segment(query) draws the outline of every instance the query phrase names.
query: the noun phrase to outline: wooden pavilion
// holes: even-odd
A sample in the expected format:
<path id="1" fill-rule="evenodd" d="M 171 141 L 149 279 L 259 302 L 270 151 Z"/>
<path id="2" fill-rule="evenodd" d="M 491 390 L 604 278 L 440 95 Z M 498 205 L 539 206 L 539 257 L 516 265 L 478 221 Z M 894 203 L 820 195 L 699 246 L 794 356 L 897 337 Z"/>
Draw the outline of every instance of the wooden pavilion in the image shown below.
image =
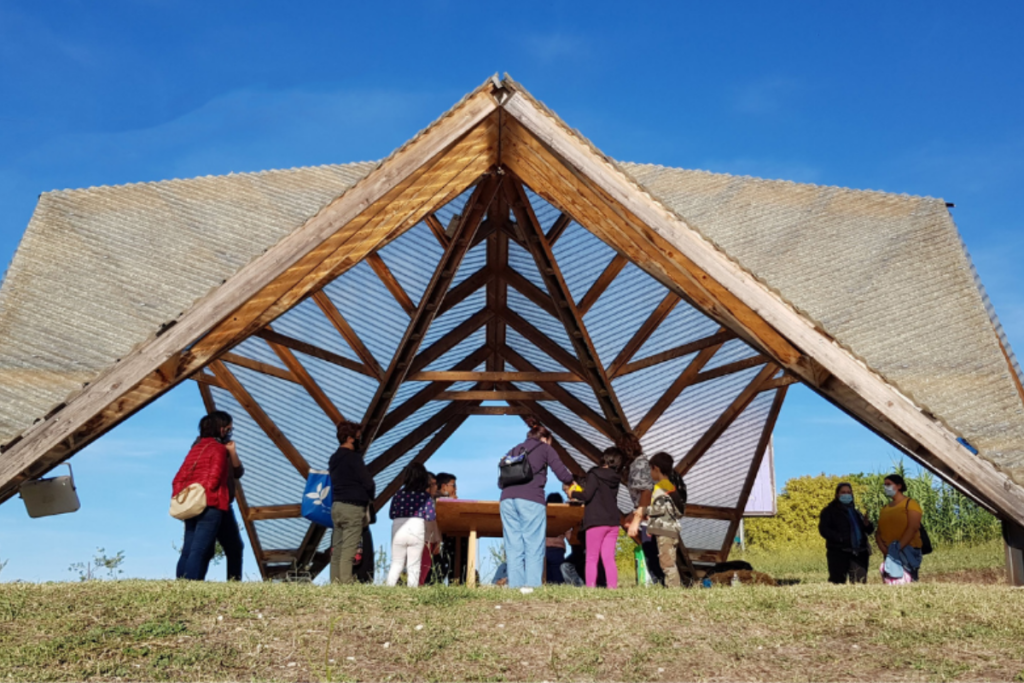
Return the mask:
<path id="1" fill-rule="evenodd" d="M 672 452 L 691 492 L 682 538 L 697 561 L 726 558 L 789 384 L 804 383 L 1001 518 L 1010 543 L 1020 548 L 1024 516 L 1024 394 L 1022 375 L 943 200 L 623 163 L 608 158 L 510 79 L 490 79 L 383 161 L 43 193 L 0 293 L 0 502 L 13 496 L 21 483 L 42 475 L 185 379 L 197 382 L 204 404 L 231 411 L 247 470 L 238 503 L 262 575 L 268 579 L 296 565 L 319 572 L 328 561 L 329 533 L 298 515 L 304 480 L 310 468 L 323 468 L 334 447 L 333 424 L 343 418 L 363 420 L 368 462 L 378 482 L 378 509 L 394 494 L 409 463 L 426 461 L 471 414 L 537 415 L 556 433 L 560 457 L 576 472 L 584 472 L 615 438 L 627 432 L 640 436 L 647 452 Z"/>

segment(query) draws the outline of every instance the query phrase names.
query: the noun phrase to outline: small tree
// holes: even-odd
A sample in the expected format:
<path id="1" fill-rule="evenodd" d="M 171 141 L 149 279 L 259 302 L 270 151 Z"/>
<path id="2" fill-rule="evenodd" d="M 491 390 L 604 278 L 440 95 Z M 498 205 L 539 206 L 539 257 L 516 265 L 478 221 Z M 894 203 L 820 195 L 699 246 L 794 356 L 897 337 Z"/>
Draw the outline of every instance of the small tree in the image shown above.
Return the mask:
<path id="1" fill-rule="evenodd" d="M 99 573 L 102 571 L 106 573 L 106 579 L 116 580 L 124 571 L 120 568 L 125 558 L 124 551 L 118 551 L 116 555 L 108 556 L 103 548 L 97 548 L 97 553 L 90 562 L 79 562 L 70 564 L 68 572 L 77 573 L 80 581 L 88 581 L 100 579 Z"/>

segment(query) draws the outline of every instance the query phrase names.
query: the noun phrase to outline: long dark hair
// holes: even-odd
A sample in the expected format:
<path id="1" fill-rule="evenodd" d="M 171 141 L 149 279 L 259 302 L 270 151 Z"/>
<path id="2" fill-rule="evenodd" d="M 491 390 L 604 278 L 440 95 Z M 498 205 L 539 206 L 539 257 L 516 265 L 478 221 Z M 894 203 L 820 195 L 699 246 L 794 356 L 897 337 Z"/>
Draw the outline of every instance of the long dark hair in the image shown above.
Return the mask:
<path id="1" fill-rule="evenodd" d="M 404 489 L 408 492 L 415 493 L 422 492 L 424 493 L 428 491 L 430 483 L 430 477 L 424 465 L 420 463 L 413 463 L 408 466 L 405 477 Z"/>
<path id="2" fill-rule="evenodd" d="M 621 469 L 623 461 L 623 454 L 619 448 L 613 446 L 605 449 L 602 453 L 602 465 L 618 472 Z"/>
<path id="3" fill-rule="evenodd" d="M 213 438 L 218 440 L 222 440 L 224 428 L 233 425 L 233 419 L 227 412 L 219 411 L 213 411 L 201 418 L 199 422 L 199 438 Z"/>

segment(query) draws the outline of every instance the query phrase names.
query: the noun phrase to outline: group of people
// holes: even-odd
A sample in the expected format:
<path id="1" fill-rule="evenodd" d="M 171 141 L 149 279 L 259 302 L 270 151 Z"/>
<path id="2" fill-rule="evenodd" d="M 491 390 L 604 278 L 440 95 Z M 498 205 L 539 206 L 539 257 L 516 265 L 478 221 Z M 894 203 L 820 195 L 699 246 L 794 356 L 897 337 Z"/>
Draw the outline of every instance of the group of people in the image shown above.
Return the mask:
<path id="1" fill-rule="evenodd" d="M 922 509 L 919 503 L 906 495 L 907 487 L 903 477 L 893 473 L 883 480 L 884 493 L 889 502 L 880 509 L 877 527 L 862 510 L 856 508 L 852 485 L 845 482 L 838 484 L 833 501 L 822 510 L 819 521 L 819 532 L 826 542 L 826 556 L 830 583 L 866 583 L 869 567 L 872 537 L 883 558 L 880 570 L 884 583 L 891 584 L 917 582 L 925 549 L 926 533 L 922 525 Z"/>
<path id="2" fill-rule="evenodd" d="M 646 458 L 637 439 L 627 435 L 602 453 L 601 462 L 581 478 L 575 478 L 552 447 L 552 433 L 538 422 L 532 421 L 525 441 L 514 448 L 529 463 L 530 477 L 502 487 L 499 505 L 506 558 L 504 585 L 529 591 L 542 584 L 546 573 L 548 582 L 614 588 L 619 585 L 615 556 L 620 527 L 642 548 L 647 570 L 653 583 L 680 587 L 681 524 L 686 504 L 686 488 L 670 454 L 661 452 Z M 917 581 L 923 552 L 927 552 L 920 503 L 906 496 L 906 482 L 894 473 L 883 480 L 889 502 L 880 512 L 877 528 L 855 504 L 852 486 L 845 482 L 836 487 L 835 498 L 820 514 L 819 531 L 825 539 L 830 582 L 866 582 L 872 535 L 885 560 L 880 568 L 886 584 Z M 185 532 L 176 577 L 204 581 L 218 541 L 226 558 L 228 580 L 241 580 L 243 544 L 233 509 L 235 482 L 245 474 L 233 439 L 233 418 L 223 411 L 214 411 L 200 419 L 199 434 L 172 483 L 172 497 L 198 483 L 205 490 L 206 508 L 185 521 Z M 464 567 L 456 567 L 456 544 L 466 540 L 442 537 L 437 528 L 435 501 L 440 498 L 457 499 L 456 477 L 448 473 L 430 474 L 421 463 L 407 466 L 403 485 L 391 501 L 392 543 L 387 585 L 396 585 L 404 572 L 408 586 L 465 580 Z M 333 584 L 373 580 L 373 547 L 369 529 L 375 518 L 376 485 L 363 458 L 360 423 L 344 421 L 337 425 L 338 448 L 328 461 L 332 487 L 330 579 Z M 585 506 L 581 527 L 568 534 L 571 553 L 565 557 L 565 535 L 547 536 L 547 504 L 564 501 L 558 493 L 545 496 L 548 470 L 560 481 L 569 500 Z M 624 471 L 632 509 L 623 515 L 617 502 Z"/>

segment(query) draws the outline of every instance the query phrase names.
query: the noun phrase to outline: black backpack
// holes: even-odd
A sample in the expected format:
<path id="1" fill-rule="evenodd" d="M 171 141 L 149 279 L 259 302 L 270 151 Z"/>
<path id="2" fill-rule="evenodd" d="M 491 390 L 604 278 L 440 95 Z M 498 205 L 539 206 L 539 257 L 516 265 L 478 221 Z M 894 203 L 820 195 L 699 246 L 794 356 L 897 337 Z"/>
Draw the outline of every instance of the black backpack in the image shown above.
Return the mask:
<path id="1" fill-rule="evenodd" d="M 500 489 L 510 486 L 518 485 L 527 483 L 533 479 L 534 473 L 528 458 L 533 449 L 527 451 L 524 446 L 520 445 L 507 453 L 499 462 L 499 476 L 498 485 Z"/>

